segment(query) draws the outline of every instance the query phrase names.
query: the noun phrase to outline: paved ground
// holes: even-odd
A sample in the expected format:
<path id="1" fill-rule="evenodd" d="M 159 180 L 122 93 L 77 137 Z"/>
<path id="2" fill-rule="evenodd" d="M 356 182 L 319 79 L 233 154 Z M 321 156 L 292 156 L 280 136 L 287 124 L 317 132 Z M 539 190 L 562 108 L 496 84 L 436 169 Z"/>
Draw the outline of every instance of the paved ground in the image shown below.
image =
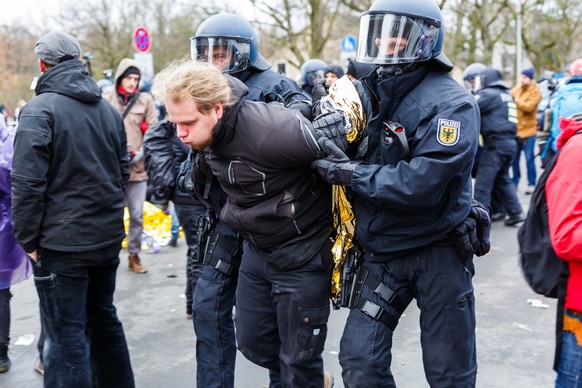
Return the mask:
<path id="1" fill-rule="evenodd" d="M 492 251 L 488 256 L 476 259 L 477 273 L 474 279 L 477 304 L 478 378 L 477 388 L 506 387 L 524 388 L 552 386 L 555 375 L 552 369 L 554 342 L 555 301 L 536 296 L 523 281 L 517 259 L 516 229 L 495 223 L 492 236 Z M 191 320 L 186 319 L 184 293 L 185 271 L 185 240 L 180 240 L 178 248 L 163 247 L 159 254 L 143 254 L 143 261 L 151 271 L 145 275 L 136 275 L 125 270 L 127 252 L 122 251 L 122 266 L 118 273 L 116 304 L 127 335 L 138 388 L 195 387 L 195 340 Z M 8 373 L 0 374 L 0 388 L 38 388 L 42 386 L 42 377 L 32 369 L 36 355 L 36 339 L 28 346 L 14 346 L 16 341 L 30 335 L 37 337 L 39 333 L 38 302 L 32 279 L 12 287 L 12 342 L 9 353 L 14 365 Z M 428 387 L 423 372 L 419 340 L 418 309 L 410 305 L 395 332 L 393 370 L 398 386 L 406 388 Z M 340 339 L 347 312 L 343 309 L 332 312 L 328 339 L 324 354 L 326 366 L 336 377 L 336 388 L 343 387 L 337 356 Z M 248 363 L 240 354 L 237 360 L 236 388 L 259 388 L 268 382 L 267 371 Z M 533 307 L 526 301 L 532 298 L 541 299 L 550 306 L 546 309 Z M 529 198 L 523 195 L 524 187 L 520 187 L 520 198 L 526 210 Z"/>

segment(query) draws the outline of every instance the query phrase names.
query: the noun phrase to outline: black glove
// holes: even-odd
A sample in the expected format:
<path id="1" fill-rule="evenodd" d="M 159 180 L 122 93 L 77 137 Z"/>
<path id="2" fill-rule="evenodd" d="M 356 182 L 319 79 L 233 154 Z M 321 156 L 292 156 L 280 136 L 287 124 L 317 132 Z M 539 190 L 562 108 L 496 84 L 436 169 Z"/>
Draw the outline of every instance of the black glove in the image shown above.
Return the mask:
<path id="1" fill-rule="evenodd" d="M 324 158 L 316 160 L 312 163 L 312 167 L 315 168 L 325 181 L 331 184 L 348 186 L 351 187 L 351 184 L 353 172 L 359 163 L 355 161 L 351 161 L 346 154 L 342 151 L 330 140 L 326 138 L 320 138 L 318 143 L 326 154 Z"/>
<path id="2" fill-rule="evenodd" d="M 345 127 L 342 113 L 330 112 L 321 115 L 314 120 L 312 124 L 318 138 L 326 138 L 331 140 L 340 150 L 344 152 L 347 150 L 348 146 L 347 138 L 345 134 Z"/>
<path id="3" fill-rule="evenodd" d="M 479 202 L 473 199 L 469 217 L 476 221 L 476 241 L 473 245 L 474 249 L 474 254 L 478 256 L 482 256 L 488 253 L 490 249 L 490 241 L 491 221 L 489 211 Z"/>
<path id="4" fill-rule="evenodd" d="M 465 221 L 458 225 L 453 231 L 451 236 L 457 252 L 463 261 L 464 262 L 472 258 L 475 252 L 474 247 L 477 241 L 476 232 L 476 220 L 468 216 Z"/>
<path id="5" fill-rule="evenodd" d="M 313 119 L 312 109 L 312 105 L 309 101 L 303 100 L 294 100 L 287 105 L 287 107 L 298 112 L 309 121 L 311 122 Z"/>
<path id="6" fill-rule="evenodd" d="M 321 98 L 327 95 L 328 93 L 329 86 L 327 84 L 325 79 L 321 79 L 316 81 L 312 90 L 312 105 L 316 105 L 315 104 L 320 102 Z"/>
<path id="7" fill-rule="evenodd" d="M 181 163 L 180 169 L 178 175 L 176 179 L 176 188 L 180 191 L 187 194 L 192 195 L 194 192 L 194 185 L 192 181 L 191 175 L 192 165 L 193 163 L 189 155 L 189 157 Z"/>
<path id="8" fill-rule="evenodd" d="M 474 200 L 472 202 L 470 213 L 466 219 L 459 225 L 455 228 L 452 234 L 453 241 L 458 253 L 465 261 L 473 257 L 473 255 L 482 256 L 488 253 L 490 249 L 490 235 L 491 223 L 488 210 L 478 201 Z"/>

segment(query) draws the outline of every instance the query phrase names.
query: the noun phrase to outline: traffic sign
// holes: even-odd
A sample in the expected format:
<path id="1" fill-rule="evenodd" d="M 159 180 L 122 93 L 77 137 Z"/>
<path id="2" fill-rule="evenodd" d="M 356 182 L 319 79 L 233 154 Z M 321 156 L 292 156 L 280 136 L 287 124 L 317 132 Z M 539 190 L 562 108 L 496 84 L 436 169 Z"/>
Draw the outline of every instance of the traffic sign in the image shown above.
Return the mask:
<path id="1" fill-rule="evenodd" d="M 342 38 L 341 43 L 341 47 L 342 51 L 347 52 L 351 52 L 356 51 L 356 38 L 351 35 L 347 35 Z"/>
<path id="2" fill-rule="evenodd" d="M 144 53 L 149 51 L 151 45 L 151 41 L 149 33 L 144 27 L 138 27 L 135 31 L 133 40 L 134 46 L 138 52 Z"/>

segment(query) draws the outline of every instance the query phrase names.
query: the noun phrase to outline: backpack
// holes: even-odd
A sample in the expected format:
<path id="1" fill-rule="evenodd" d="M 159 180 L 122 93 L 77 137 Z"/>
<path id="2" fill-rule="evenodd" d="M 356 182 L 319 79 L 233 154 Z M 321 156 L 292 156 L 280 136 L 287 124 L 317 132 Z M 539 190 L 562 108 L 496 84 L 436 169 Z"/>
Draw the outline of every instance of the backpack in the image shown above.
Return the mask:
<path id="1" fill-rule="evenodd" d="M 540 156 L 541 156 L 542 160 L 552 157 L 556 149 L 556 140 L 561 132 L 559 125 L 560 117 L 568 117 L 571 115 L 582 111 L 582 82 L 577 80 L 574 82 L 570 82 L 562 86 L 552 95 L 550 104 L 552 120 L 550 130 L 550 135 Z"/>
<path id="2" fill-rule="evenodd" d="M 537 293 L 552 298 L 557 298 L 560 284 L 567 278 L 567 264 L 556 255 L 551 243 L 548 221 L 548 211 L 545 184 L 556 163 L 558 156 L 558 152 L 549 162 L 541 175 L 532 195 L 530 206 L 525 220 L 518 230 L 518 240 L 520 251 L 520 265 L 526 281 L 531 288 Z M 577 131 L 576 135 L 582 133 L 582 131 Z"/>

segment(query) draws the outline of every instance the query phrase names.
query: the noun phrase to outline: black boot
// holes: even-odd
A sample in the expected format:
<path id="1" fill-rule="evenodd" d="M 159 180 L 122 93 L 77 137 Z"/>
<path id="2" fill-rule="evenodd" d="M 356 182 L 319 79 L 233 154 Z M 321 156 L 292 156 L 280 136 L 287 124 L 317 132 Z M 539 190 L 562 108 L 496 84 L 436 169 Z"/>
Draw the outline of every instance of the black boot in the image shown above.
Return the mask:
<path id="1" fill-rule="evenodd" d="M 8 356 L 8 344 L 0 344 L 0 373 L 2 373 L 6 372 L 10 369 L 11 365 L 11 362 Z"/>

